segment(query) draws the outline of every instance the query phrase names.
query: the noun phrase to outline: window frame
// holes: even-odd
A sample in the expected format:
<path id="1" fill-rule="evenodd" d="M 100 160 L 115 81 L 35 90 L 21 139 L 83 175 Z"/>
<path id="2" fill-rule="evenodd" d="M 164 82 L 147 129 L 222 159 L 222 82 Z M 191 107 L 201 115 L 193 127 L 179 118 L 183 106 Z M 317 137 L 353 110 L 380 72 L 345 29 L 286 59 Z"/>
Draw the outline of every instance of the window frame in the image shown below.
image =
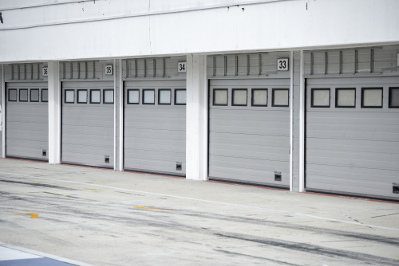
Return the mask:
<path id="1" fill-rule="evenodd" d="M 114 104 L 114 89 L 103 89 L 103 93 L 102 94 L 103 98 L 102 103 L 105 104 Z M 106 92 L 108 92 L 111 91 L 112 93 L 112 102 L 110 102 L 106 101 L 106 97 L 105 96 Z"/>
<path id="2" fill-rule="evenodd" d="M 67 104 L 74 104 L 76 100 L 75 89 L 65 89 L 64 92 L 64 103 Z M 71 92 L 69 91 L 73 92 L 73 101 L 67 101 L 67 92 Z"/>
<path id="3" fill-rule="evenodd" d="M 40 92 L 40 101 L 43 102 L 48 102 L 48 89 L 42 88 Z M 43 97 L 44 93 L 43 95 L 43 91 L 47 91 L 47 100 L 44 100 Z"/>
<path id="4" fill-rule="evenodd" d="M 252 88 L 251 91 L 251 106 L 254 107 L 268 107 L 269 95 L 269 89 L 267 88 Z M 254 91 L 266 91 L 266 105 L 254 104 Z"/>
<path id="5" fill-rule="evenodd" d="M 311 108 L 330 108 L 331 106 L 331 88 L 311 88 L 311 98 L 310 100 Z M 314 105 L 314 92 L 321 90 L 327 90 L 329 93 L 329 100 L 328 105 Z"/>
<path id="6" fill-rule="evenodd" d="M 142 105 L 155 105 L 156 103 L 156 94 L 155 89 L 142 89 Z M 145 100 L 145 92 L 147 91 L 153 91 L 154 97 L 154 98 L 152 103 L 146 103 Z"/>
<path id="7" fill-rule="evenodd" d="M 21 89 L 19 89 L 19 96 L 18 98 L 19 102 L 29 102 L 30 99 L 29 98 L 30 94 L 29 96 L 29 89 L 23 88 Z M 25 91 L 27 92 L 27 96 L 26 100 L 21 100 L 21 91 Z"/>
<path id="8" fill-rule="evenodd" d="M 363 87 L 365 88 L 361 88 L 361 108 L 383 108 L 383 87 Z M 379 106 L 365 106 L 364 103 L 364 92 L 367 90 L 375 90 L 377 89 L 381 91 L 381 105 Z"/>
<path id="9" fill-rule="evenodd" d="M 158 105 L 172 105 L 172 90 L 168 88 L 167 89 L 163 88 L 164 89 L 158 89 Z M 161 100 L 160 97 L 161 99 L 160 95 L 162 91 L 169 91 L 170 96 L 169 97 L 169 103 L 161 103 L 160 100 Z"/>
<path id="10" fill-rule="evenodd" d="M 34 89 L 30 89 L 29 96 L 29 101 L 32 102 L 40 102 L 40 90 L 36 88 L 32 88 Z M 37 91 L 38 94 L 36 95 L 38 96 L 37 100 L 32 100 L 32 91 Z"/>
<path id="11" fill-rule="evenodd" d="M 126 99 L 127 97 L 126 102 L 128 104 L 135 104 L 139 105 L 140 103 L 140 89 L 127 89 L 127 95 Z M 130 92 L 132 91 L 137 91 L 138 93 L 138 102 L 130 102 Z"/>
<path id="12" fill-rule="evenodd" d="M 335 108 L 356 108 L 357 91 L 356 88 L 335 88 Z M 339 91 L 343 91 L 346 90 L 354 90 L 355 93 L 354 98 L 354 104 L 353 106 L 343 105 L 338 105 L 338 95 Z"/>
<path id="13" fill-rule="evenodd" d="M 290 90 L 287 88 L 272 88 L 272 93 L 271 106 L 274 107 L 289 107 L 290 103 Z M 288 92 L 287 99 L 287 105 L 274 104 L 275 95 L 275 91 L 286 91 Z"/>
<path id="14" fill-rule="evenodd" d="M 8 102 L 18 102 L 19 94 L 19 92 L 17 88 L 9 88 L 8 90 L 8 94 L 7 96 Z M 12 90 L 16 92 L 15 99 L 16 100 L 11 100 L 10 97 L 10 91 Z"/>
<path id="15" fill-rule="evenodd" d="M 392 106 L 392 101 L 391 103 L 392 97 L 392 90 L 399 90 L 399 87 L 389 87 L 389 95 L 388 104 L 389 108 L 399 108 L 399 104 L 398 106 Z"/>
<path id="16" fill-rule="evenodd" d="M 246 88 L 234 88 L 233 90 L 232 88 L 231 104 L 231 106 L 239 106 L 243 107 L 248 106 L 248 89 Z M 246 95 L 245 104 L 234 104 L 234 92 L 237 91 L 245 91 L 246 93 Z"/>
<path id="17" fill-rule="evenodd" d="M 213 89 L 212 98 L 213 96 L 213 106 L 228 106 L 228 101 L 229 103 L 228 99 L 229 95 L 229 90 L 226 88 L 217 88 Z M 215 97 L 216 91 L 226 91 L 227 93 L 227 95 L 226 104 L 216 104 L 215 101 Z"/>
<path id="18" fill-rule="evenodd" d="M 101 89 L 90 89 L 90 96 L 89 94 L 90 98 L 90 104 L 101 104 L 102 98 L 102 96 Z M 92 92 L 99 92 L 99 96 L 100 98 L 98 102 L 93 102 L 92 97 L 93 99 L 92 95 Z"/>
<path id="19" fill-rule="evenodd" d="M 186 94 L 186 98 L 185 103 L 177 103 L 177 92 L 180 91 L 184 91 L 186 92 L 186 89 L 175 89 L 174 94 L 174 104 L 177 105 L 186 105 L 187 101 L 187 94 Z"/>
<path id="20" fill-rule="evenodd" d="M 77 104 L 87 104 L 88 102 L 88 95 L 89 97 L 88 92 L 88 90 L 86 89 L 77 89 L 77 93 L 76 97 L 77 95 L 76 99 L 77 98 L 76 100 Z M 86 101 L 84 102 L 79 101 L 79 92 L 82 92 L 80 91 L 85 91 L 86 93 Z"/>

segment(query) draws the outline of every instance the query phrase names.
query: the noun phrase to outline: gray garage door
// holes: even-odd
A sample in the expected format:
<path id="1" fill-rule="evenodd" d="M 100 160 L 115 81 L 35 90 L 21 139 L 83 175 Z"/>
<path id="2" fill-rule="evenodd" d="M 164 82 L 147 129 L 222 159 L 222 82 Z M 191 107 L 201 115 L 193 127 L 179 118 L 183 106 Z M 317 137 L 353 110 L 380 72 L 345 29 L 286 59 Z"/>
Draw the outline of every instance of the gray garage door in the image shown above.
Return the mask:
<path id="1" fill-rule="evenodd" d="M 289 187 L 289 146 L 290 142 L 289 91 L 289 79 L 264 79 L 262 80 L 212 80 L 210 88 L 209 133 L 209 178 L 218 179 L 282 187 Z"/>
<path id="2" fill-rule="evenodd" d="M 33 83 L 7 83 L 6 88 L 6 156 L 41 160 L 48 161 L 48 91 L 46 83 Z"/>
<path id="3" fill-rule="evenodd" d="M 185 143 L 186 139 L 186 98 L 185 81 L 125 81 L 124 140 L 124 168 L 129 170 L 149 172 L 164 173 L 184 176 L 186 171 L 186 147 Z"/>
<path id="4" fill-rule="evenodd" d="M 61 159 L 63 163 L 96 166 L 110 168 L 114 167 L 114 99 L 113 82 L 62 82 L 62 146 Z"/>
<path id="5" fill-rule="evenodd" d="M 379 197 L 399 199 L 399 77 L 394 77 L 387 78 L 307 79 L 306 150 L 306 189 L 311 190 L 317 190 L 357 195 L 375 196 Z"/>

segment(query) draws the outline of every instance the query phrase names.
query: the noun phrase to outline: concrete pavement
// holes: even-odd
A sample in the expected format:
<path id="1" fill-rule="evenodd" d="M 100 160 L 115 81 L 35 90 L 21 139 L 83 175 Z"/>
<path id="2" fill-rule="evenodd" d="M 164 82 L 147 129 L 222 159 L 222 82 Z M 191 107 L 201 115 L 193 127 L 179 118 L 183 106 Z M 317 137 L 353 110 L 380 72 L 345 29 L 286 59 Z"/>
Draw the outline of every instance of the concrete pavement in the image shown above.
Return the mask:
<path id="1" fill-rule="evenodd" d="M 399 265 L 399 203 L 304 193 L 293 193 L 289 191 L 211 182 L 194 181 L 158 175 L 142 174 L 64 165 L 50 165 L 45 163 L 6 159 L 0 159 L 0 241 L 6 243 L 93 265 L 215 265 L 259 264 L 274 265 Z"/>

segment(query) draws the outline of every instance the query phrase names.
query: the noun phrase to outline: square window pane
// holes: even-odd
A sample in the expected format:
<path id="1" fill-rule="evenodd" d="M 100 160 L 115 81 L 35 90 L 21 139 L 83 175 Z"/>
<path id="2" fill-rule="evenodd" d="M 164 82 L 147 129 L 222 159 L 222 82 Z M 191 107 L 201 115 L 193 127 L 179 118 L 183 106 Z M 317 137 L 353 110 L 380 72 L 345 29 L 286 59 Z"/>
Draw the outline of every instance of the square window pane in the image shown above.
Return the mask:
<path id="1" fill-rule="evenodd" d="M 155 90 L 151 89 L 150 90 L 146 89 L 148 90 L 143 90 L 143 104 L 155 104 Z"/>
<path id="2" fill-rule="evenodd" d="M 20 89 L 19 92 L 19 101 L 22 102 L 27 102 L 28 100 L 28 89 Z"/>
<path id="3" fill-rule="evenodd" d="M 65 93 L 65 103 L 74 103 L 74 90 L 66 90 Z"/>
<path id="4" fill-rule="evenodd" d="M 30 92 L 30 101 L 33 102 L 39 102 L 39 89 L 31 89 Z"/>
<path id="5" fill-rule="evenodd" d="M 103 102 L 107 104 L 111 104 L 114 103 L 114 91 L 112 90 L 106 90 L 102 91 L 104 92 Z"/>
<path id="6" fill-rule="evenodd" d="M 139 90 L 128 90 L 128 103 L 131 104 L 139 104 Z"/>
<path id="7" fill-rule="evenodd" d="M 362 107 L 382 107 L 382 92 L 383 92 L 382 88 L 364 88 L 362 92 Z"/>
<path id="8" fill-rule="evenodd" d="M 161 89 L 157 92 L 159 93 L 158 99 L 158 103 L 161 104 L 171 104 L 171 90 L 169 89 Z"/>
<path id="9" fill-rule="evenodd" d="M 338 89 L 337 87 L 336 92 L 336 107 L 355 107 L 356 91 L 355 89 Z"/>
<path id="10" fill-rule="evenodd" d="M 289 105 L 289 90 L 287 89 L 273 89 L 273 95 L 272 102 L 272 106 L 279 107 L 288 107 Z"/>
<path id="11" fill-rule="evenodd" d="M 41 101 L 44 102 L 48 102 L 48 89 L 42 89 L 41 92 Z"/>
<path id="12" fill-rule="evenodd" d="M 389 106 L 392 107 L 399 108 L 399 87 L 395 87 L 397 88 L 390 88 L 390 95 L 389 104 L 390 102 Z"/>
<path id="13" fill-rule="evenodd" d="M 245 89 L 233 89 L 232 98 L 233 100 L 232 105 L 239 106 L 246 106 L 247 104 L 247 90 Z"/>
<path id="14" fill-rule="evenodd" d="M 312 107 L 329 107 L 330 105 L 330 90 L 328 89 L 313 89 L 312 92 Z"/>
<path id="15" fill-rule="evenodd" d="M 9 89 L 8 92 L 8 100 L 11 101 L 17 101 L 17 89 Z"/>
<path id="16" fill-rule="evenodd" d="M 78 90 L 78 95 L 77 95 L 78 97 L 77 102 L 80 103 L 87 103 L 87 90 Z"/>
<path id="17" fill-rule="evenodd" d="M 186 90 L 180 89 L 176 89 L 175 92 L 175 104 L 178 105 L 185 105 L 186 103 Z"/>
<path id="18" fill-rule="evenodd" d="M 90 103 L 94 103 L 97 104 L 101 103 L 101 91 L 99 90 L 90 90 Z"/>
<path id="19" fill-rule="evenodd" d="M 268 96 L 268 90 L 266 89 L 252 89 L 252 106 L 267 106 Z"/>
<path id="20" fill-rule="evenodd" d="M 226 89 L 214 89 L 213 98 L 213 104 L 216 105 L 225 105 L 225 107 L 228 103 L 228 90 Z"/>

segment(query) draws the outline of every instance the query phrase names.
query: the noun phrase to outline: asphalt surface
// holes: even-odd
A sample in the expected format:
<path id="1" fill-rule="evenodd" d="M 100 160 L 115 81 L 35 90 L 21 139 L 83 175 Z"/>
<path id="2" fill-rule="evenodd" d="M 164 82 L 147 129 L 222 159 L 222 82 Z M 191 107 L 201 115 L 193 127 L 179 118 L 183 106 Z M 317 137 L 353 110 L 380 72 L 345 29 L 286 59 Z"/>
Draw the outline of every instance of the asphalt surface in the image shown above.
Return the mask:
<path id="1" fill-rule="evenodd" d="M 258 187 L 210 182 L 192 181 L 181 178 L 63 165 L 50 165 L 46 163 L 7 159 L 0 159 L 0 242 L 68 259 L 77 265 L 288 265 L 399 265 L 399 204 L 394 202 L 375 201 L 355 198 L 292 192 Z M 0 251 L 0 265 L 8 265 L 5 259 Z"/>

